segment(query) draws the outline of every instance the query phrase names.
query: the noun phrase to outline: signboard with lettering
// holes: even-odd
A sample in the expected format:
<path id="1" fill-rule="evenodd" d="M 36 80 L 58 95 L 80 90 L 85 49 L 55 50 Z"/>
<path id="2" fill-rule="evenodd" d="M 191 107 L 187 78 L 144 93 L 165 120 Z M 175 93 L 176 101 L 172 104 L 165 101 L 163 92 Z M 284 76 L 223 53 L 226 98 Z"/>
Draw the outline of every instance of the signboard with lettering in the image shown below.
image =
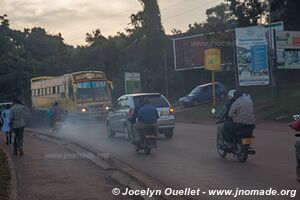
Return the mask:
<path id="1" fill-rule="evenodd" d="M 300 32 L 296 31 L 276 31 L 276 47 L 279 49 L 300 49 Z"/>
<path id="2" fill-rule="evenodd" d="M 179 71 L 191 69 L 195 69 L 204 68 L 205 62 L 204 53 L 206 49 L 217 48 L 222 52 L 221 64 L 227 64 L 232 63 L 233 57 L 233 53 L 234 43 L 233 45 L 234 31 L 229 31 L 227 32 L 218 33 L 195 35 L 177 38 L 173 39 L 174 64 L 175 70 Z"/>
<path id="3" fill-rule="evenodd" d="M 270 82 L 268 60 L 268 55 L 267 51 L 268 45 L 266 36 L 265 27 L 253 26 L 255 27 L 235 28 L 236 36 L 236 45 L 237 61 L 238 69 L 239 85 L 242 86 L 265 85 L 268 85 Z"/>
<path id="4" fill-rule="evenodd" d="M 280 69 L 300 69 L 300 32 L 292 31 L 276 31 L 276 39 L 275 39 L 277 50 L 277 68 Z"/>
<path id="5" fill-rule="evenodd" d="M 137 73 L 125 72 L 125 94 L 141 93 L 141 78 L 140 73 Z"/>
<path id="6" fill-rule="evenodd" d="M 221 69 L 221 53 L 220 49 L 212 48 L 214 49 L 209 49 L 205 50 L 205 69 L 212 71 L 220 71 Z"/>
<path id="7" fill-rule="evenodd" d="M 105 74 L 104 73 L 99 71 L 100 72 L 82 72 L 74 74 L 73 75 L 74 81 L 77 82 L 91 80 L 106 80 Z"/>

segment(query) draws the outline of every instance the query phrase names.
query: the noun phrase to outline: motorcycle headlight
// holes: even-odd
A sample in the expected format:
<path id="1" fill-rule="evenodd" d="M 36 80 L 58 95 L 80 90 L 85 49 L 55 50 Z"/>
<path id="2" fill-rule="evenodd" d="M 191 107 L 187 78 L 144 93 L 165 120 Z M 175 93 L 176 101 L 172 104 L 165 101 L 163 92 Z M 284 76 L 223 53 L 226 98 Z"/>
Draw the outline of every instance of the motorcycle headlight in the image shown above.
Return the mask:
<path id="1" fill-rule="evenodd" d="M 81 110 L 83 113 L 88 111 L 87 108 L 82 108 Z"/>

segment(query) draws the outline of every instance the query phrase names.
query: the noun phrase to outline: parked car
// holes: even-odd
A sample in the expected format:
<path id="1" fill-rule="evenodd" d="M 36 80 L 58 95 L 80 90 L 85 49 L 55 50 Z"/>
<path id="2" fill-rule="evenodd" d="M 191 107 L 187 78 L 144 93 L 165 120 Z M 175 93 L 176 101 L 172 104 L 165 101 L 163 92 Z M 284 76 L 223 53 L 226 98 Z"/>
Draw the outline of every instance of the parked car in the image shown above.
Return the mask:
<path id="1" fill-rule="evenodd" d="M 132 118 L 134 111 L 135 107 L 137 107 L 139 103 L 140 98 L 146 97 L 150 100 L 151 104 L 155 106 L 159 114 L 158 125 L 158 130 L 160 134 L 164 134 L 166 138 L 172 138 L 173 136 L 175 124 L 174 110 L 171 106 L 167 99 L 161 94 L 157 93 L 142 93 L 138 94 L 132 94 L 124 95 L 118 98 L 117 102 L 110 110 L 108 114 L 106 123 L 107 127 L 107 133 L 109 137 L 114 137 L 116 132 L 120 132 L 124 134 L 124 135 L 127 140 L 131 140 L 133 135 L 132 130 L 131 124 L 129 120 Z"/>
<path id="2" fill-rule="evenodd" d="M 199 85 L 192 90 L 191 93 L 179 99 L 179 104 L 185 106 L 195 106 L 201 103 L 203 103 L 211 101 L 212 97 L 212 83 L 208 83 L 208 84 Z M 226 89 L 225 86 L 218 82 L 215 83 L 215 87 L 216 97 L 218 98 L 222 98 L 224 97 L 226 93 Z"/>

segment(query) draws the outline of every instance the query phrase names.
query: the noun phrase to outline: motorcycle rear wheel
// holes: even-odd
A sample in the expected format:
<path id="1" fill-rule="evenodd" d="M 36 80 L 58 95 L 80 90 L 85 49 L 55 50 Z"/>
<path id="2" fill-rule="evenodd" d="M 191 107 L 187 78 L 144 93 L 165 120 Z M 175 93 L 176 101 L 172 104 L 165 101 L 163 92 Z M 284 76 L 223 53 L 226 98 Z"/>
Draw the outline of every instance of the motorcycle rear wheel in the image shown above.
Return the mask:
<path id="1" fill-rule="evenodd" d="M 149 155 L 151 152 L 151 148 L 149 147 L 145 147 L 144 149 L 144 153 L 147 155 Z"/>
<path id="2" fill-rule="evenodd" d="M 241 152 L 236 155 L 239 162 L 244 163 L 247 161 L 248 155 L 248 147 L 246 145 L 242 145 L 241 148 Z"/>

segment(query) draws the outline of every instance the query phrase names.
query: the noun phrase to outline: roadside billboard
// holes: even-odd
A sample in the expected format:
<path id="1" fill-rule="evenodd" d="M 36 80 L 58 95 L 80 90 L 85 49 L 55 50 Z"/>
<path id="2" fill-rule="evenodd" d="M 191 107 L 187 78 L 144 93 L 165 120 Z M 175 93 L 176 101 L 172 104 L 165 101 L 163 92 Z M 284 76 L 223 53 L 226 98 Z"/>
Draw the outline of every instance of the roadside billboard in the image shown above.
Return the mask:
<path id="1" fill-rule="evenodd" d="M 300 49 L 300 32 L 296 31 L 276 31 L 276 47 L 279 49 Z"/>
<path id="2" fill-rule="evenodd" d="M 277 68 L 280 69 L 300 69 L 300 32 L 292 31 L 276 31 L 276 37 L 275 39 L 277 51 Z"/>
<path id="3" fill-rule="evenodd" d="M 141 91 L 141 82 L 140 73 L 137 73 L 125 72 L 125 94 L 127 94 L 140 93 Z"/>
<path id="4" fill-rule="evenodd" d="M 265 27 L 256 26 L 252 27 L 238 28 L 235 29 L 236 37 L 236 48 L 238 71 L 239 85 L 242 86 L 267 85 L 270 83 L 269 69 L 268 62 L 268 44 L 266 36 L 266 32 Z"/>
<path id="5" fill-rule="evenodd" d="M 275 51 L 275 45 L 274 30 L 277 31 L 283 31 L 283 22 L 275 22 L 273 23 L 272 23 L 265 25 L 266 30 L 266 34 L 268 42 L 270 49 L 272 49 L 275 54 L 276 52 L 277 62 L 277 66 L 282 65 L 282 60 L 284 60 L 284 52 L 283 52 L 279 49 L 277 47 Z"/>
<path id="6" fill-rule="evenodd" d="M 174 63 L 175 71 L 178 71 L 192 69 L 204 68 L 205 64 L 205 49 L 216 48 L 220 49 L 222 54 L 222 58 L 221 63 L 223 64 L 232 63 L 233 59 L 233 50 L 234 46 L 233 41 L 234 35 L 234 31 L 227 31 L 227 32 L 207 34 L 196 35 L 177 38 L 173 39 Z"/>

